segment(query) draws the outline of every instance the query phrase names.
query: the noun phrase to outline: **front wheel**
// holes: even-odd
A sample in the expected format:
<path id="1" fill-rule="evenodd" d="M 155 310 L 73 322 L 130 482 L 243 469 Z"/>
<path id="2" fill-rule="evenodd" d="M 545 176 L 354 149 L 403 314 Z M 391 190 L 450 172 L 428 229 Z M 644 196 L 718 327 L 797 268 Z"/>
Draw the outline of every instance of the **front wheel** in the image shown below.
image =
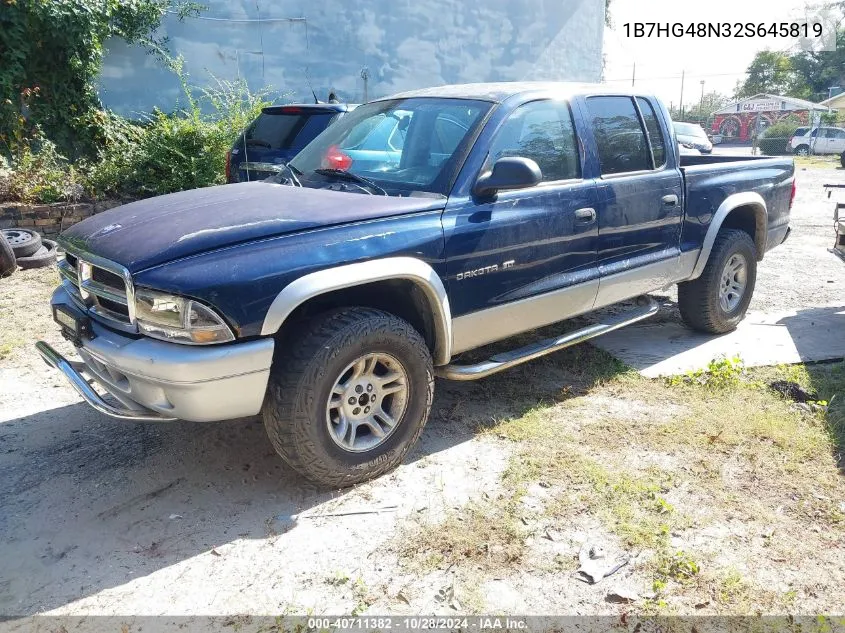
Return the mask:
<path id="1" fill-rule="evenodd" d="M 686 324 L 696 330 L 708 333 L 719 334 L 734 330 L 745 315 L 752 296 L 756 280 L 757 254 L 755 244 L 750 235 L 744 231 L 736 229 L 723 229 L 718 234 L 703 272 L 699 278 L 678 284 L 678 303 L 681 315 Z"/>
<path id="2" fill-rule="evenodd" d="M 842 167 L 845 168 L 845 152 L 843 152 L 840 156 L 840 162 Z"/>
<path id="3" fill-rule="evenodd" d="M 418 439 L 427 420 L 433 396 L 433 371 L 430 353 L 421 335 L 407 322 L 386 312 L 367 308 L 348 308 L 320 315 L 289 340 L 290 348 L 280 350 L 273 367 L 262 411 L 266 430 L 275 449 L 289 465 L 311 481 L 328 488 L 343 488 L 376 477 L 397 466 Z"/>

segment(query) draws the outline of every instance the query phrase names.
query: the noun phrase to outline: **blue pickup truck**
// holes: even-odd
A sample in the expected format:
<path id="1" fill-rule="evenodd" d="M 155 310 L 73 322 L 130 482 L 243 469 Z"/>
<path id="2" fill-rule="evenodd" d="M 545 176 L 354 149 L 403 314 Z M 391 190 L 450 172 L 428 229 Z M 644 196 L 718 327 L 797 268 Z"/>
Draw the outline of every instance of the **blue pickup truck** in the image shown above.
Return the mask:
<path id="1" fill-rule="evenodd" d="M 755 285 L 757 261 L 786 239 L 795 186 L 792 158 L 680 156 L 668 112 L 654 96 L 595 85 L 513 83 L 448 86 L 405 93 L 362 105 L 326 129 L 270 180 L 188 191 L 127 204 L 75 224 L 58 239 L 67 254 L 58 266 L 63 281 L 51 300 L 54 317 L 82 360 L 67 360 L 43 341 L 36 347 L 98 411 L 122 419 L 214 421 L 261 413 L 274 448 L 300 473 L 323 486 L 343 488 L 395 468 L 421 434 L 432 403 L 435 376 L 458 380 L 477 379 L 647 317 L 658 308 L 645 294 L 677 284 L 681 316 L 691 328 L 712 333 L 729 332 L 744 316 Z M 470 363 L 460 361 L 462 352 L 636 297 L 629 307 L 579 330 Z M 390 129 L 362 155 L 347 149 L 376 129 Z"/>

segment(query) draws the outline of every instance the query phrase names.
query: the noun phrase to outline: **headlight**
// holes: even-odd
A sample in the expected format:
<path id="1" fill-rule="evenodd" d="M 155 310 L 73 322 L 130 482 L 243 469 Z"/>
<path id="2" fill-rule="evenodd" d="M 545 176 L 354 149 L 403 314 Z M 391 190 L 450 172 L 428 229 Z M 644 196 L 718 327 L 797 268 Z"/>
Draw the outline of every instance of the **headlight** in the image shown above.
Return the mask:
<path id="1" fill-rule="evenodd" d="M 229 342 L 235 339 L 233 333 L 220 316 L 210 308 L 194 300 L 151 290 L 140 288 L 135 291 L 135 316 L 140 331 L 152 337 L 168 341 L 191 344 L 208 344 Z"/>

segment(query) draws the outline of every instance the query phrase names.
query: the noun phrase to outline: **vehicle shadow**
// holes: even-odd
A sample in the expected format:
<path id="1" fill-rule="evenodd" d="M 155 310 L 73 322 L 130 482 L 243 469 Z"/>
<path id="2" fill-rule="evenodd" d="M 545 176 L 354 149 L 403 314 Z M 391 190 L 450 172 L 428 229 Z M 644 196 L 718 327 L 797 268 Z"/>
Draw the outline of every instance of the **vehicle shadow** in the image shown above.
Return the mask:
<path id="1" fill-rule="evenodd" d="M 414 473 L 426 470 L 432 459 L 441 459 L 445 492 L 454 484 L 448 474 L 480 448 L 465 443 L 501 419 L 519 415 L 543 402 L 553 402 L 586 392 L 597 380 L 623 370 L 623 366 L 591 346 L 581 345 L 475 383 L 454 383 L 438 380 L 430 421 L 420 441 L 397 472 L 363 485 L 366 497 L 357 489 L 327 492 L 318 490 L 287 467 L 272 449 L 259 417 L 220 423 L 124 423 L 106 418 L 81 403 L 44 410 L 0 424 L 0 535 L 0 615 L 19 616 L 55 609 L 176 565 L 190 571 L 195 556 L 218 556 L 217 550 L 247 539 L 279 540 L 282 548 L 292 529 L 314 524 L 302 515 L 336 507 L 352 494 L 354 503 L 390 494 L 422 500 L 440 494 Z M 525 343 L 529 337 L 524 337 L 477 353 L 483 354 Z M 466 446 L 463 455 L 443 458 L 462 446 Z M 317 541 L 312 565 L 323 550 Z"/>

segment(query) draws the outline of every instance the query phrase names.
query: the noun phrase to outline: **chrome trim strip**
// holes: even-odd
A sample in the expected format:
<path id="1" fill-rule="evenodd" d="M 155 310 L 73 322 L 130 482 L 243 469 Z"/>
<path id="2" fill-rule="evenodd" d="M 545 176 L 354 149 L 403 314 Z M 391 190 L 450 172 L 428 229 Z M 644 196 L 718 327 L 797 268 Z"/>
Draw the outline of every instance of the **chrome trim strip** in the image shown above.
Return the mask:
<path id="1" fill-rule="evenodd" d="M 755 215 L 757 236 L 755 240 L 758 252 L 758 260 L 762 259 L 766 248 L 766 238 L 768 230 L 768 215 L 765 201 L 760 194 L 753 192 L 743 192 L 730 195 L 720 204 L 710 223 L 704 238 L 700 255 L 689 279 L 696 279 L 702 274 L 705 267 L 714 243 L 723 222 L 730 212 L 741 206 L 750 206 L 754 209 Z"/>
<path id="2" fill-rule="evenodd" d="M 577 344 L 653 316 L 659 309 L 658 303 L 650 297 L 645 297 L 646 305 L 612 317 L 600 323 L 590 325 L 555 338 L 550 338 L 513 350 L 496 355 L 485 361 L 471 365 L 451 365 L 435 368 L 435 374 L 440 377 L 458 381 L 466 381 L 480 379 L 540 357 Z"/>
<path id="3" fill-rule="evenodd" d="M 57 264 L 57 268 L 59 273 L 61 277 L 73 284 L 75 287 L 78 282 L 77 271 L 69 265 L 63 258 Z"/>
<path id="4" fill-rule="evenodd" d="M 124 331 L 131 332 L 138 332 L 135 313 L 135 294 L 134 285 L 131 274 L 127 268 L 117 263 L 86 251 L 70 243 L 60 235 L 56 240 L 62 249 L 71 254 L 78 260 L 78 272 L 77 282 L 81 287 L 84 281 L 90 281 L 90 265 L 100 268 L 120 276 L 124 281 L 126 293 L 126 301 L 128 316 L 128 323 L 122 317 L 118 320 L 100 312 L 93 313 Z M 79 293 L 84 302 L 87 294 L 93 294 L 90 287 L 80 288 Z M 82 272 L 87 263 L 88 272 Z"/>
<path id="5" fill-rule="evenodd" d="M 449 302 L 443 282 L 431 266 L 422 260 L 411 257 L 400 256 L 378 259 L 321 270 L 304 276 L 292 282 L 281 291 L 273 301 L 264 319 L 261 334 L 266 336 L 275 334 L 293 310 L 311 298 L 334 291 L 373 282 L 395 279 L 405 279 L 414 283 L 425 293 L 432 311 L 436 333 L 434 360 L 435 365 L 443 365 L 449 362 L 452 352 L 452 320 Z"/>
<path id="6" fill-rule="evenodd" d="M 128 305 L 126 295 L 116 292 L 111 288 L 93 280 L 92 278 L 83 282 L 82 287 L 88 294 L 92 294 L 123 305 Z"/>
<path id="7" fill-rule="evenodd" d="M 88 404 L 96 410 L 106 415 L 120 419 L 136 421 L 158 421 L 162 422 L 171 421 L 177 419 L 163 416 L 153 411 L 146 412 L 141 410 L 123 409 L 115 407 L 105 401 L 88 383 L 80 372 L 85 366 L 81 363 L 71 363 L 44 341 L 38 341 L 35 346 L 38 352 L 48 365 L 59 370 L 65 377 L 71 385 Z"/>

